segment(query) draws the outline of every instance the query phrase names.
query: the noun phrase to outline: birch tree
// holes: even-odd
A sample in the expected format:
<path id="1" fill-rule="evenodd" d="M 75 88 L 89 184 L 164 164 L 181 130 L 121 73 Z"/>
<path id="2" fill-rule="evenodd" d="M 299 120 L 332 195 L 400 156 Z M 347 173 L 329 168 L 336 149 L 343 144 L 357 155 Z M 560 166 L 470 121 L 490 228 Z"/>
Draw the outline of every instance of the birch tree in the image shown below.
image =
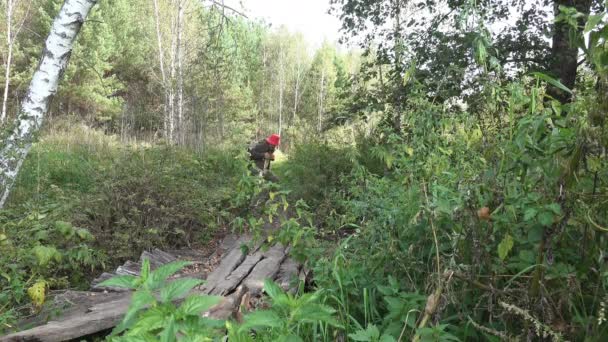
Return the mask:
<path id="1" fill-rule="evenodd" d="M 14 24 L 16 17 L 15 13 L 20 2 L 20 0 L 6 0 L 5 6 L 6 26 L 6 48 L 7 54 L 5 60 L 5 80 L 3 96 L 2 109 L 0 116 L 0 122 L 4 124 L 7 114 L 7 107 L 10 82 L 11 69 L 14 45 L 17 36 L 21 30 L 25 21 L 26 15 L 24 15 L 19 24 L 14 28 Z M 26 12 L 29 12 L 29 1 L 28 6 Z"/>
<path id="2" fill-rule="evenodd" d="M 54 20 L 49 34 L 46 40 L 45 45 L 39 65 L 32 78 L 29 87 L 13 129 L 5 141 L 0 153 L 0 209 L 4 205 L 20 169 L 30 149 L 36 134 L 43 122 L 44 117 L 48 110 L 52 96 L 56 93 L 60 79 L 67 66 L 72 49 L 77 36 L 84 22 L 92 7 L 96 4 L 96 0 L 66 0 Z"/>

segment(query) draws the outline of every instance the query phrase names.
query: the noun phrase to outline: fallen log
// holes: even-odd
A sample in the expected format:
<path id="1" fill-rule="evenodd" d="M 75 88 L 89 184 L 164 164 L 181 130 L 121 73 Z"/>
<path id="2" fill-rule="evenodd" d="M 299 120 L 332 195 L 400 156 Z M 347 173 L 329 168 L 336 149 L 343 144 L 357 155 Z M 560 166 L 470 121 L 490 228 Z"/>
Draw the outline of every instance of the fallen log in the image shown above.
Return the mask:
<path id="1" fill-rule="evenodd" d="M 287 249 L 280 245 L 276 245 L 264 252 L 255 247 L 251 255 L 245 255 L 241 249 L 241 244 L 249 242 L 247 237 L 243 237 L 235 242 L 221 260 L 220 265 L 208 276 L 208 284 L 200 290 L 193 290 L 188 294 L 211 294 L 220 293 L 225 296 L 224 300 L 202 315 L 218 319 L 225 319 L 238 312 L 238 308 L 244 296 L 261 293 L 265 279 L 275 279 L 280 276 L 280 283 L 286 291 L 292 283 L 290 279 L 297 279 L 299 267 L 291 260 L 287 258 Z M 51 342 L 75 339 L 113 328 L 121 321 L 129 306 L 132 292 L 116 293 L 110 293 L 90 292 L 91 296 L 97 296 L 97 303 L 80 308 L 75 312 L 66 317 L 51 321 L 43 325 L 27 330 L 1 337 L 0 342 L 19 341 L 38 341 Z"/>

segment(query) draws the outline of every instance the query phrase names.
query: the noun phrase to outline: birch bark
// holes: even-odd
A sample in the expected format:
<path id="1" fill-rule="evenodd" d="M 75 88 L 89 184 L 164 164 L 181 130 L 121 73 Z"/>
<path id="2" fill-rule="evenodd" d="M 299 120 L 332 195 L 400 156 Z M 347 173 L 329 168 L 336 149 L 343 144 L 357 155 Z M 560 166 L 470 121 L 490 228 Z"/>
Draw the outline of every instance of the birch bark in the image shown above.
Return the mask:
<path id="1" fill-rule="evenodd" d="M 322 123 L 324 111 L 324 94 L 325 88 L 324 90 L 325 82 L 325 71 L 323 68 L 321 72 L 320 88 L 318 98 L 318 132 L 322 132 Z"/>
<path id="2" fill-rule="evenodd" d="M 178 143 L 183 144 L 183 101 L 184 103 L 183 90 L 184 83 L 183 76 L 183 48 L 182 48 L 184 24 L 184 5 L 182 0 L 178 0 L 177 35 L 176 49 L 177 63 L 177 101 L 177 109 L 176 132 L 175 136 Z"/>
<path id="3" fill-rule="evenodd" d="M 40 63 L 31 80 L 26 96 L 22 102 L 22 106 L 14 127 L 1 149 L 0 154 L 0 209 L 4 205 L 20 169 L 30 149 L 36 134 L 42 124 L 44 116 L 47 113 L 52 96 L 56 93 L 60 79 L 67 66 L 74 42 L 91 8 L 96 4 L 96 0 L 66 0 L 53 22 L 50 33 L 46 40 Z"/>
<path id="4" fill-rule="evenodd" d="M 0 117 L 0 122 L 4 122 L 6 118 L 6 113 L 8 97 L 8 93 L 10 84 L 10 72 L 12 60 L 12 51 L 13 47 L 12 34 L 11 30 L 12 28 L 12 21 L 14 0 L 7 0 L 6 7 L 6 16 L 7 24 L 6 22 L 7 44 L 7 55 L 5 73 L 5 83 L 3 96 L 2 111 Z"/>
<path id="5" fill-rule="evenodd" d="M 2 110 L 0 116 L 0 123 L 4 123 L 7 116 L 7 110 L 8 98 L 10 83 L 10 77 L 12 62 L 13 49 L 15 41 L 25 21 L 27 14 L 29 11 L 29 4 L 25 14 L 23 16 L 21 23 L 13 30 L 13 22 L 15 15 L 15 11 L 19 3 L 19 0 L 6 0 L 6 23 L 7 53 L 5 69 L 5 81 L 2 106 Z"/>

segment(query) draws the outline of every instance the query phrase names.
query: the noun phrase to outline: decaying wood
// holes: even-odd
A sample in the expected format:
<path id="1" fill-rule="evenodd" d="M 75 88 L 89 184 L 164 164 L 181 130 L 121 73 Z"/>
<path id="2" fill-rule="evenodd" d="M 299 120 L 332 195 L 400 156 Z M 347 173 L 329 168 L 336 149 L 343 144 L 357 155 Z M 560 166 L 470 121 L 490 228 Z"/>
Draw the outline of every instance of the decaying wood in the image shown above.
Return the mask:
<path id="1" fill-rule="evenodd" d="M 228 275 L 240 265 L 246 257 L 240 247 L 241 243 L 245 243 L 248 241 L 248 237 L 243 237 L 238 239 L 231 250 L 227 252 L 226 256 L 222 258 L 219 266 L 207 277 L 207 281 L 205 286 L 202 292 L 209 293 L 221 282 L 225 280 Z"/>
<path id="2" fill-rule="evenodd" d="M 146 251 L 142 252 L 139 261 L 140 265 L 146 259 L 149 261 L 151 269 L 155 269 L 163 265 L 176 261 L 177 259 L 176 257 L 170 254 L 165 252 L 158 249 L 155 249 L 150 252 Z"/>
<path id="3" fill-rule="evenodd" d="M 236 288 L 242 281 L 260 261 L 263 257 L 262 251 L 258 251 L 253 254 L 246 256 L 239 266 L 235 269 L 227 276 L 216 283 L 211 287 L 206 287 L 205 293 L 213 295 L 226 295 Z"/>
<path id="4" fill-rule="evenodd" d="M 241 238 L 227 237 L 227 241 L 223 242 L 219 249 L 224 252 L 220 264 L 207 278 L 208 283 L 200 290 L 194 290 L 189 294 L 219 294 L 225 296 L 223 300 L 203 315 L 217 319 L 226 319 L 233 316 L 238 317 L 240 304 L 249 301 L 243 299 L 259 294 L 266 279 L 273 279 L 286 290 L 292 286 L 292 279 L 297 279 L 301 273 L 299 265 L 287 257 L 288 249 L 280 245 L 271 246 L 267 251 L 261 250 L 258 244 L 247 255 L 242 252 L 241 245 L 251 243 L 251 236 L 242 236 Z M 121 321 L 128 308 L 132 294 L 131 292 L 112 292 L 106 293 L 90 292 L 82 294 L 95 299 L 88 305 L 75 306 L 68 315 L 35 328 L 6 336 L 0 338 L 0 342 L 11 341 L 61 341 L 78 338 L 112 328 Z M 139 275 L 140 262 L 147 259 L 154 268 L 177 259 L 173 255 L 157 250 L 142 253 L 139 262 L 127 262 L 116 270 L 116 274 L 124 274 Z M 92 287 L 94 291 L 114 291 L 118 289 L 99 287 L 97 284 L 115 275 L 110 273 L 104 273 L 94 281 Z"/>
<path id="5" fill-rule="evenodd" d="M 123 265 L 118 267 L 115 273 L 118 275 L 125 275 L 140 276 L 141 264 L 137 262 L 128 261 Z"/>
<path id="6" fill-rule="evenodd" d="M 230 318 L 234 314 L 238 311 L 239 304 L 241 303 L 242 299 L 248 292 L 247 288 L 244 286 L 239 286 L 232 294 L 224 298 L 220 303 L 213 307 L 208 311 L 203 314 L 202 316 L 217 319 L 221 319 L 221 320 Z"/>
<path id="7" fill-rule="evenodd" d="M 52 321 L 32 329 L 9 335 L 0 338 L 0 342 L 17 341 L 35 341 L 50 342 L 70 340 L 79 337 L 88 335 L 111 328 L 118 324 L 122 319 L 127 310 L 130 302 L 131 294 L 127 293 L 121 298 L 89 307 L 86 312 L 79 315 L 74 315 L 69 320 Z"/>
<path id="8" fill-rule="evenodd" d="M 281 264 L 286 257 L 285 249 L 282 245 L 278 244 L 269 249 L 268 251 L 263 254 L 263 258 L 258 262 L 244 281 L 243 283 L 253 295 L 259 292 L 263 289 L 265 279 L 274 279 L 278 272 Z"/>
<path id="9" fill-rule="evenodd" d="M 300 266 L 297 262 L 292 259 L 287 258 L 282 264 L 281 263 L 276 279 L 277 284 L 282 288 L 294 294 L 297 289 L 297 284 L 299 280 Z"/>

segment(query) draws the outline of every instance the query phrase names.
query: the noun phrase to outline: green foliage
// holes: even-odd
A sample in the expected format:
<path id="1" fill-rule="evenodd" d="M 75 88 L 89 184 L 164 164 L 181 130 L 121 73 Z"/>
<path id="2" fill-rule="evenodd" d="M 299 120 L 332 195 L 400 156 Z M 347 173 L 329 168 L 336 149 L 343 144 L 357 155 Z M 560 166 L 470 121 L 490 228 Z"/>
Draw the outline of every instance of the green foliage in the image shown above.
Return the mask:
<path id="1" fill-rule="evenodd" d="M 188 243 L 204 242 L 213 236 L 217 230 L 232 220 L 233 215 L 248 203 L 256 184 L 244 185 L 237 189 L 232 185 L 239 180 L 246 183 L 247 166 L 245 157 L 233 150 L 219 150 L 209 151 L 203 156 L 186 149 L 158 145 L 153 147 L 144 145 L 122 146 L 115 138 L 104 136 L 101 132 L 81 126 L 63 128 L 58 128 L 44 138 L 34 148 L 30 158 L 25 162 L 9 204 L 28 203 L 34 206 L 53 206 L 60 202 L 64 208 L 60 217 L 83 227 L 89 227 L 89 233 L 77 229 L 70 232 L 87 240 L 95 236 L 105 250 L 112 250 L 113 262 L 135 257 L 143 248 L 184 245 Z M 15 210 L 22 211 L 27 207 L 14 206 Z"/>
<path id="2" fill-rule="evenodd" d="M 340 328 L 340 324 L 334 316 L 335 310 L 321 303 L 322 292 L 304 294 L 297 297 L 285 292 L 273 282 L 267 280 L 264 284 L 264 290 L 271 302 L 271 309 L 262 311 L 256 311 L 245 315 L 243 324 L 235 326 L 228 326 L 228 339 L 242 341 L 307 341 L 321 338 L 327 341 L 330 337 L 328 328 Z M 255 338 L 249 337 L 249 330 L 253 330 L 257 333 Z"/>
<path id="3" fill-rule="evenodd" d="M 149 261 L 145 260 L 142 265 L 141 277 L 121 276 L 106 280 L 100 285 L 107 286 L 116 286 L 135 289 L 130 306 L 122 321 L 113 331 L 108 340 L 113 341 L 132 341 L 133 339 L 175 341 L 178 335 L 184 335 L 189 340 L 198 340 L 220 335 L 217 329 L 223 326 L 222 322 L 201 317 L 201 314 L 219 302 L 222 297 L 192 295 L 182 298 L 191 290 L 203 282 L 198 279 L 185 278 L 169 279 L 174 274 L 190 263 L 184 262 L 175 262 L 164 265 L 155 270 L 151 271 Z M 179 306 L 175 305 L 178 299 L 183 300 Z"/>
<path id="4" fill-rule="evenodd" d="M 0 231 L 3 238 L 0 242 L 0 262 L 3 266 L 0 270 L 0 306 L 2 312 L 0 318 L 5 324 L 0 327 L 3 330 L 10 327 L 14 319 L 23 314 L 29 314 L 29 309 L 38 310 L 45 300 L 45 295 L 33 297 L 29 289 L 34 288 L 36 284 L 42 284 L 42 292 L 47 287 L 54 290 L 71 287 L 88 287 L 88 278 L 102 269 L 107 258 L 104 253 L 92 248 L 95 241 L 88 229 L 75 227 L 69 222 L 58 220 L 64 208 L 54 205 L 45 207 L 29 207 L 26 213 L 16 210 L 5 210 L 0 213 Z M 35 306 L 31 308 L 28 295 Z"/>
<path id="5" fill-rule="evenodd" d="M 290 197 L 298 199 L 303 199 L 309 203 L 317 203 L 324 198 L 328 191 L 330 191 L 339 186 L 342 177 L 350 173 L 353 167 L 353 161 L 350 159 L 353 153 L 352 149 L 346 148 L 338 148 L 325 144 L 314 142 L 310 142 L 305 144 L 295 146 L 290 153 L 288 162 L 278 167 L 277 172 L 280 177 L 282 186 L 290 191 Z"/>
<path id="6" fill-rule="evenodd" d="M 0 307 L 3 313 L 0 320 L 12 320 L 29 312 L 27 289 L 39 280 L 45 280 L 50 290 L 60 289 L 68 287 L 87 288 L 91 279 L 107 268 L 112 268 L 128 259 L 136 258 L 144 248 L 205 244 L 247 206 L 256 185 L 251 184 L 251 194 L 233 186 L 238 180 L 247 180 L 247 163 L 245 157 L 233 151 L 209 151 L 204 157 L 186 149 L 158 145 L 153 147 L 144 145 L 122 146 L 119 141 L 100 132 L 83 126 L 69 127 L 57 128 L 43 137 L 25 162 L 6 209 L 0 213 L 0 260 L 4 266 L 0 271 Z M 166 289 L 166 298 L 180 293 L 192 283 L 177 283 Z M 154 275 L 166 277 L 176 271 L 166 267 L 159 268 Z M 125 276 L 123 285 L 128 285 L 132 280 Z"/>

